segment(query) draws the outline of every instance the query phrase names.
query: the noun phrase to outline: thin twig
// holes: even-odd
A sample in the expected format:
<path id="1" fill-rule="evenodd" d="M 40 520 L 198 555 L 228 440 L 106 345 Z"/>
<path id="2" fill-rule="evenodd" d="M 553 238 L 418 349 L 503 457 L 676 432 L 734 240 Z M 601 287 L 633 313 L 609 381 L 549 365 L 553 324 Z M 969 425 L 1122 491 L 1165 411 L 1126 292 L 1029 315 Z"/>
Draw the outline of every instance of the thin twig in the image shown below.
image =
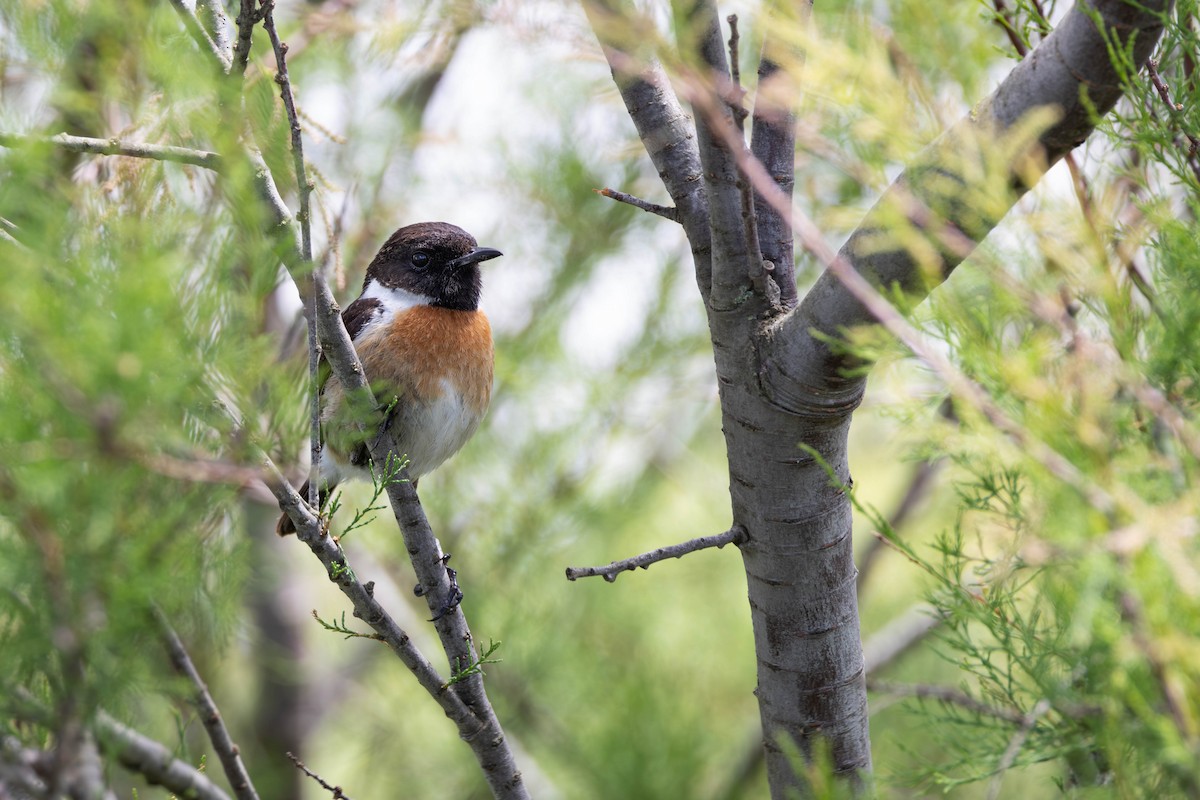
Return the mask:
<path id="1" fill-rule="evenodd" d="M 596 190 L 599 195 L 628 204 L 676 223 L 680 222 L 678 208 L 655 204 L 626 193 L 608 188 Z"/>
<path id="2" fill-rule="evenodd" d="M 298 216 L 301 232 L 301 258 L 307 264 L 312 264 L 311 223 L 310 195 L 313 188 L 307 177 L 303 154 L 302 131 L 289 79 L 286 58 L 288 46 L 279 39 L 273 16 L 273 3 L 268 0 L 263 19 L 264 28 L 271 41 L 277 65 L 276 79 L 289 123 L 294 168 L 297 180 L 300 210 Z M 315 280 L 312 285 L 312 300 L 306 306 L 306 315 L 310 315 L 308 328 L 310 401 L 310 471 L 308 501 L 314 508 L 319 507 L 320 489 L 320 464 L 322 445 L 320 431 L 320 397 L 319 374 L 321 353 L 314 316 L 317 303 L 317 288 Z"/>
<path id="3" fill-rule="evenodd" d="M 312 263 L 310 212 L 310 195 L 313 188 L 307 177 L 304 160 L 301 128 L 288 73 L 286 58 L 288 46 L 279 39 L 273 18 L 273 3 L 268 0 L 263 21 L 264 27 L 271 41 L 276 59 L 277 71 L 275 80 L 278 85 L 289 123 L 294 166 L 297 180 L 300 210 L 298 216 L 301 232 L 301 256 L 305 263 Z"/>
<path id="4" fill-rule="evenodd" d="M 192 683 L 195 692 L 193 702 L 196 706 L 211 743 L 221 763 L 226 776 L 238 800 L 258 800 L 258 795 L 241 759 L 239 750 L 225 726 L 219 710 L 206 685 L 195 666 L 182 642 L 162 611 L 155 605 L 153 613 L 160 627 L 164 641 L 175 669 Z"/>
<path id="5" fill-rule="evenodd" d="M 308 768 L 292 752 L 287 752 L 286 755 L 294 764 L 299 769 L 306 775 L 315 781 L 323 788 L 331 793 L 334 800 L 352 800 L 349 796 L 345 794 L 340 786 L 334 786 L 329 784 L 318 774 L 312 771 Z"/>
<path id="6" fill-rule="evenodd" d="M 105 139 L 77 136 L 62 133 L 47 137 L 36 137 L 0 132 L 0 146 L 11 148 L 33 143 L 45 142 L 71 152 L 124 156 L 182 163 L 218 171 L 223 167 L 224 159 L 219 153 L 174 146 L 127 142 L 116 138 Z"/>
<path id="7" fill-rule="evenodd" d="M 1189 143 L 1186 149 L 1188 163 L 1196 177 L 1200 182 L 1200 161 L 1196 158 L 1200 150 L 1200 139 L 1193 135 L 1185 128 L 1180 116 L 1183 106 L 1173 102 L 1169 87 L 1158 72 L 1158 60 L 1149 58 L 1146 63 L 1147 72 L 1154 86 L 1163 102 L 1167 107 L 1169 117 Z"/>
<path id="8" fill-rule="evenodd" d="M 746 530 L 740 526 L 736 526 L 723 533 L 711 536 L 697 538 L 683 543 L 662 548 L 630 558 L 613 562 L 606 566 L 588 567 L 567 567 L 566 572 L 567 579 L 572 581 L 584 577 L 603 576 L 607 582 L 614 582 L 620 573 L 638 568 L 647 569 L 651 564 L 671 558 L 679 558 L 689 553 L 713 547 L 721 548 L 728 544 L 740 544 L 746 540 Z"/>

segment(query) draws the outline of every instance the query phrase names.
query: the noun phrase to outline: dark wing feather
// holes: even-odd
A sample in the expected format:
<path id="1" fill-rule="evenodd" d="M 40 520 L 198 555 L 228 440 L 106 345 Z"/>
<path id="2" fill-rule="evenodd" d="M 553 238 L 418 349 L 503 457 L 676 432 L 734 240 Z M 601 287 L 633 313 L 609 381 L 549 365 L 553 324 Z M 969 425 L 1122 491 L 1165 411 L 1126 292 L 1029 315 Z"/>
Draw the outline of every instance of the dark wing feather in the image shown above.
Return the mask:
<path id="1" fill-rule="evenodd" d="M 383 313 L 383 305 L 379 299 L 360 297 L 348 306 L 342 313 L 343 322 L 352 341 L 356 340 L 364 327 L 373 319 Z"/>

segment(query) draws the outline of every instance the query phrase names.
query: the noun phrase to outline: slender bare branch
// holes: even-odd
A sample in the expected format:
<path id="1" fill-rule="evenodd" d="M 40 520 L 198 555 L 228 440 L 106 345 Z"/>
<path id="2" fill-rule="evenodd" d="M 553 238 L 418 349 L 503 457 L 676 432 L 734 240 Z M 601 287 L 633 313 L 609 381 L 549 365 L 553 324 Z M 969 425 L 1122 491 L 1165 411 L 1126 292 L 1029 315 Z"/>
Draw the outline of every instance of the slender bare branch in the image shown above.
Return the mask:
<path id="1" fill-rule="evenodd" d="M 0 147 L 15 147 L 44 142 L 71 152 L 124 156 L 182 163 L 217 171 L 223 167 L 223 158 L 219 153 L 175 146 L 128 142 L 116 138 L 105 139 L 77 136 L 62 133 L 47 137 L 37 137 L 6 133 L 0 133 Z"/>
<path id="2" fill-rule="evenodd" d="M 301 248 L 300 257 L 304 263 L 312 265 L 311 218 L 310 196 L 313 187 L 307 176 L 303 153 L 302 130 L 288 74 L 286 58 L 288 46 L 280 40 L 275 25 L 272 6 L 269 2 L 264 8 L 263 24 L 271 42 L 277 65 L 276 80 L 288 119 L 294 167 L 298 188 L 300 210 L 298 216 L 301 232 Z M 319 505 L 320 487 L 319 470 L 322 446 L 320 431 L 320 399 L 319 372 L 321 353 L 313 314 L 317 304 L 317 290 L 315 282 L 311 285 L 312 297 L 305 305 L 305 313 L 308 323 L 308 363 L 310 402 L 310 469 L 308 503 L 315 507 Z"/>
<path id="3" fill-rule="evenodd" d="M 194 690 L 193 702 L 196 706 L 211 743 L 220 761 L 226 776 L 238 800 L 258 800 L 258 795 L 242 761 L 239 749 L 230 736 L 217 706 L 182 642 L 162 611 L 155 605 L 153 613 L 160 627 L 165 644 L 175 669 L 192 683 Z"/>
<path id="4" fill-rule="evenodd" d="M 462 728 L 474 731 L 479 726 L 470 709 L 453 693 L 445 691 L 445 680 L 416 647 L 409 636 L 373 597 L 373 583 L 362 583 L 349 563 L 339 544 L 325 531 L 321 520 L 282 474 L 268 456 L 261 453 L 264 465 L 275 476 L 270 485 L 283 511 L 289 515 L 296 527 L 298 536 L 318 557 L 325 566 L 329 577 L 351 601 L 354 616 L 371 626 L 415 676 L 422 687 L 441 705 L 447 716 Z"/>
<path id="5" fill-rule="evenodd" d="M 1200 139 L 1186 128 L 1181 115 L 1183 106 L 1172 101 L 1170 88 L 1158 72 L 1158 62 L 1154 59 L 1148 59 L 1146 66 L 1147 72 L 1153 84 L 1161 99 L 1167 108 L 1168 115 L 1174 125 L 1187 140 L 1187 145 L 1183 145 L 1177 137 L 1176 141 L 1185 150 L 1188 163 L 1199 183 L 1200 181 Z"/>
<path id="6" fill-rule="evenodd" d="M 313 187 L 307 177 L 303 151 L 302 130 L 288 73 L 286 57 L 288 46 L 279 39 L 274 22 L 273 3 L 269 1 L 264 7 L 263 24 L 272 44 L 276 62 L 277 72 L 275 80 L 279 87 L 281 97 L 289 123 L 290 139 L 298 190 L 300 211 L 297 218 L 301 229 L 301 258 L 307 263 L 312 263 L 310 197 Z"/>
<path id="7" fill-rule="evenodd" d="M 617 201 L 631 205 L 649 213 L 662 217 L 673 222 L 679 222 L 679 211 L 674 207 L 664 206 L 648 202 L 630 194 L 608 188 L 604 188 L 596 192 L 601 195 Z"/>
<path id="8" fill-rule="evenodd" d="M 334 800 L 352 800 L 349 796 L 345 794 L 340 786 L 334 786 L 329 784 L 318 774 L 310 769 L 297 757 L 289 751 L 286 755 L 300 771 L 320 785 L 321 787 L 330 792 Z"/>
<path id="9" fill-rule="evenodd" d="M 721 548 L 728 544 L 740 544 L 745 538 L 745 530 L 738 525 L 720 534 L 693 539 L 679 544 L 661 548 L 633 557 L 613 562 L 606 566 L 586 567 L 567 567 L 565 576 L 571 581 L 584 577 L 603 576 L 607 582 L 614 582 L 622 571 L 633 571 L 637 568 L 647 569 L 651 564 L 671 558 L 679 558 L 687 554 L 712 547 Z"/>

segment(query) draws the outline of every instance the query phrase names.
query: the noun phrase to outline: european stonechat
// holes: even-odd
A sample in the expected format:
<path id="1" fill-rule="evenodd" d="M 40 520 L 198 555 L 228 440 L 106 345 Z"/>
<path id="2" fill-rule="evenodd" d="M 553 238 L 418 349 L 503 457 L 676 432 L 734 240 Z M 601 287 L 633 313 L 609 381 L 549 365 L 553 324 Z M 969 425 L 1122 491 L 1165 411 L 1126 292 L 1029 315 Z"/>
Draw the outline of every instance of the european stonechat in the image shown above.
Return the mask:
<path id="1" fill-rule="evenodd" d="M 423 222 L 403 227 L 393 233 L 368 266 L 360 295 L 341 315 L 378 401 L 391 407 L 386 421 L 402 454 L 408 458 L 407 474 L 415 482 L 454 455 L 475 432 L 489 405 L 493 381 L 493 345 L 488 317 L 478 308 L 482 285 L 480 263 L 502 255 L 499 250 L 478 246 L 474 238 L 459 227 L 443 222 Z M 339 481 L 369 474 L 369 451 L 361 433 L 345 410 L 344 390 L 335 376 L 328 377 L 322 388 L 321 426 L 324 443 L 318 468 L 321 504 Z M 286 535 L 296 531 L 289 517 L 284 513 L 277 524 L 277 534 Z M 308 481 L 300 491 L 307 498 Z"/>

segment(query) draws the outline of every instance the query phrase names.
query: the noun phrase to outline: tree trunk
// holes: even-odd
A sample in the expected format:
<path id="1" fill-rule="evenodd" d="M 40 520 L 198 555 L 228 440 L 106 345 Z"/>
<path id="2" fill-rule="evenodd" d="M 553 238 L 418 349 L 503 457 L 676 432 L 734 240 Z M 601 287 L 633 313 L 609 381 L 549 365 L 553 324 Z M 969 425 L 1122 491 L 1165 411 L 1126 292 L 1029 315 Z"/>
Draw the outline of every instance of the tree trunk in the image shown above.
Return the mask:
<path id="1" fill-rule="evenodd" d="M 756 118 L 754 155 L 771 164 L 770 175 L 783 191 L 767 206 L 763 185 L 750 186 L 739 166 L 749 156 L 739 122 L 728 103 L 729 72 L 714 3 L 702 0 L 679 13 L 701 34 L 693 45 L 717 87 L 706 92 L 684 81 L 696 118 L 695 126 L 682 111 L 661 65 L 630 55 L 633 40 L 610 3 L 584 3 L 630 114 L 675 204 L 674 214 L 689 236 L 711 332 L 729 466 L 733 522 L 747 532 L 740 546 L 746 571 L 757 658 L 757 689 L 772 796 L 782 798 L 803 785 L 795 770 L 796 753 L 811 759 L 816 738 L 827 741 L 835 770 L 853 779 L 871 770 L 866 688 L 852 552 L 847 443 L 852 414 L 863 397 L 865 376 L 843 377 L 849 362 L 813 333 L 837 336 L 846 328 L 876 320 L 829 270 L 794 308 L 787 291 L 773 292 L 762 261 L 772 254 L 786 267 L 773 274 L 790 281 L 790 260 L 777 254 L 791 234 L 784 208 L 791 186 L 790 159 L 780 168 L 778 130 L 760 132 Z M 1096 118 L 1111 109 L 1124 91 L 1108 47 L 1116 45 L 1134 68 L 1141 68 L 1157 41 L 1172 3 L 1098 0 L 1075 7 L 1055 32 L 1013 71 L 979 109 L 930 146 L 887 192 L 842 249 L 840 256 L 878 286 L 898 285 L 919 296 L 929 290 L 913 257 L 898 245 L 879 247 L 888 234 L 883 221 L 896 204 L 941 247 L 943 279 L 998 222 L 974 210 L 962 159 L 1034 110 L 1048 105 L 1061 111 L 1061 118 L 1038 138 L 1047 166 L 1085 140 Z M 1010 205 L 1030 186 L 1027 169 L 1018 180 L 1012 164 Z M 947 230 L 964 246 L 944 247 Z M 775 68 L 768 58 L 759 73 L 768 74 Z M 769 241 L 759 246 L 759 229 Z"/>

